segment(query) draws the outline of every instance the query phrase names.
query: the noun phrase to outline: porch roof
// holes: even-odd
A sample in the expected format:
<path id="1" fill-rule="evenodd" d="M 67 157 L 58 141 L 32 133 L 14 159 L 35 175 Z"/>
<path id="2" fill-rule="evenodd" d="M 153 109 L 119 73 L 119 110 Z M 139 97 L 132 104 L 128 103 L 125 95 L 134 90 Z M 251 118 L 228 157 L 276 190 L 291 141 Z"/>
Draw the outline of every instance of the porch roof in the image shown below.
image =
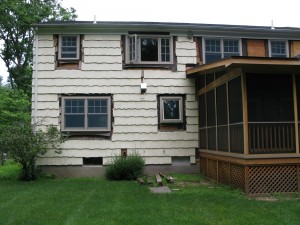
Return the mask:
<path id="1" fill-rule="evenodd" d="M 258 57 L 243 57 L 237 56 L 217 61 L 212 63 L 201 65 L 197 67 L 186 70 L 187 77 L 194 77 L 198 75 L 201 75 L 216 72 L 222 70 L 230 70 L 234 68 L 241 68 L 243 72 L 252 73 L 266 73 L 270 74 L 271 73 L 276 74 L 280 73 L 281 74 L 300 74 L 300 59 L 296 58 L 280 58 Z"/>

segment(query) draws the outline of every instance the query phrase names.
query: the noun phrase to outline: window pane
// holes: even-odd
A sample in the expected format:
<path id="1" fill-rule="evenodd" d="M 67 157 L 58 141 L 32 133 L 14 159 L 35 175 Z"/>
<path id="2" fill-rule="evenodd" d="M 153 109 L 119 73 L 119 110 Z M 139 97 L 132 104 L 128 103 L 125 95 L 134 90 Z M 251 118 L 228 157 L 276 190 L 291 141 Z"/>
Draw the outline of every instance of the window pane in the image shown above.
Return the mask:
<path id="1" fill-rule="evenodd" d="M 214 90 L 207 92 L 207 126 L 215 126 L 216 124 L 215 106 L 215 94 Z"/>
<path id="2" fill-rule="evenodd" d="M 61 41 L 62 41 L 61 46 L 61 57 L 64 58 L 77 58 L 77 36 L 62 36 Z"/>
<path id="3" fill-rule="evenodd" d="M 228 86 L 229 106 L 229 117 L 231 125 L 233 123 L 243 122 L 242 100 L 241 78 L 240 75 L 239 77 L 236 78 L 228 82 Z"/>
<path id="4" fill-rule="evenodd" d="M 141 38 L 141 61 L 158 61 L 158 39 L 156 38 Z"/>
<path id="5" fill-rule="evenodd" d="M 286 54 L 286 42 L 284 41 L 271 41 L 271 56 L 274 57 L 284 57 L 288 56 Z"/>
<path id="6" fill-rule="evenodd" d="M 88 128 L 107 128 L 108 126 L 108 115 L 98 114 L 94 115 L 88 115 Z"/>
<path id="7" fill-rule="evenodd" d="M 221 59 L 222 57 L 221 53 L 206 53 L 205 56 L 205 61 L 206 63 L 210 63 Z"/>
<path id="8" fill-rule="evenodd" d="M 71 114 L 78 113 L 84 113 L 84 100 L 82 99 L 66 99 L 65 102 L 65 113 L 73 113 Z"/>
<path id="9" fill-rule="evenodd" d="M 239 41 L 237 40 L 225 40 L 223 41 L 224 49 L 224 58 L 226 58 L 225 55 L 237 55 L 238 57 L 239 53 Z"/>
<path id="10" fill-rule="evenodd" d="M 221 41 L 217 39 L 209 39 L 205 40 L 205 62 L 208 63 L 215 61 L 216 61 L 222 58 L 221 49 Z"/>
<path id="11" fill-rule="evenodd" d="M 180 119 L 180 101 L 178 100 L 163 100 L 163 107 L 164 119 Z"/>
<path id="12" fill-rule="evenodd" d="M 164 62 L 170 62 L 170 39 L 166 38 L 162 38 L 161 41 L 161 61 Z"/>
<path id="13" fill-rule="evenodd" d="M 130 61 L 132 61 L 136 60 L 136 37 L 134 36 L 132 37 L 130 37 L 130 50 L 129 54 L 130 56 Z"/>
<path id="14" fill-rule="evenodd" d="M 64 119 L 65 123 L 65 128 L 84 128 L 84 115 L 77 115 L 79 114 L 74 115 L 70 114 L 72 115 L 65 115 Z"/>

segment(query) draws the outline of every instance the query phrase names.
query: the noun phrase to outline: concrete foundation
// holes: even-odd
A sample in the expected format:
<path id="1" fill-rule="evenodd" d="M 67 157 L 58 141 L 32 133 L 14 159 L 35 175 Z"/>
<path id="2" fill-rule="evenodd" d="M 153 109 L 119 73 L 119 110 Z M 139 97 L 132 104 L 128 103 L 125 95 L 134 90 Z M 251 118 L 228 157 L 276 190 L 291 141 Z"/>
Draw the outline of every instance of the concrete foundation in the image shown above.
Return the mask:
<path id="1" fill-rule="evenodd" d="M 54 175 L 58 178 L 68 178 L 91 177 L 104 177 L 105 171 L 105 166 L 40 166 L 39 168 L 44 172 L 50 175 Z M 146 165 L 145 168 L 144 173 L 147 175 L 153 175 L 158 173 L 161 172 L 168 174 L 169 173 L 199 173 L 200 171 L 199 166 L 198 164 L 195 164 L 191 165 Z"/>

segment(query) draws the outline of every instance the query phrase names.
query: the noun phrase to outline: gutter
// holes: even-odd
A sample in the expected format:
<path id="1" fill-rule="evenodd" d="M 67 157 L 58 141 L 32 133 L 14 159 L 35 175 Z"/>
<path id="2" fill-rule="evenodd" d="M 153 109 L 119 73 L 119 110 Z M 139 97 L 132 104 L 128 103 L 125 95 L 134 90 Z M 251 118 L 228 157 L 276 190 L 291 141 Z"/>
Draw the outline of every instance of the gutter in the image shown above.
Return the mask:
<path id="1" fill-rule="evenodd" d="M 35 73 L 34 90 L 34 126 L 36 129 L 37 123 L 37 109 L 38 103 L 37 99 L 38 95 L 38 28 L 36 28 L 35 41 L 36 39 L 35 54 Z"/>

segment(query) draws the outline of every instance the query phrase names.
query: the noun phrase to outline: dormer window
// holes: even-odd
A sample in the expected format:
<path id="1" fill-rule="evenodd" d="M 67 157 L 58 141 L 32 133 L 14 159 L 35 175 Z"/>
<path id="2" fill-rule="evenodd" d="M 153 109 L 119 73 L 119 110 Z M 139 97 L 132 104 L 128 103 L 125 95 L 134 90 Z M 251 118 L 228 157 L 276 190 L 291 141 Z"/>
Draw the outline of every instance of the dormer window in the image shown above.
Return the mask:
<path id="1" fill-rule="evenodd" d="M 284 58 L 288 57 L 288 46 L 287 41 L 275 40 L 270 40 L 269 43 L 269 53 L 270 57 L 273 57 Z"/>
<path id="2" fill-rule="evenodd" d="M 127 52 L 126 63 L 137 64 L 170 64 L 173 62 L 172 53 L 173 55 L 172 46 L 172 37 L 165 35 L 140 35 L 134 34 L 136 35 L 129 35 L 127 38 Z"/>
<path id="3" fill-rule="evenodd" d="M 58 59 L 61 60 L 79 60 L 79 35 L 60 35 L 59 38 L 59 52 Z"/>

